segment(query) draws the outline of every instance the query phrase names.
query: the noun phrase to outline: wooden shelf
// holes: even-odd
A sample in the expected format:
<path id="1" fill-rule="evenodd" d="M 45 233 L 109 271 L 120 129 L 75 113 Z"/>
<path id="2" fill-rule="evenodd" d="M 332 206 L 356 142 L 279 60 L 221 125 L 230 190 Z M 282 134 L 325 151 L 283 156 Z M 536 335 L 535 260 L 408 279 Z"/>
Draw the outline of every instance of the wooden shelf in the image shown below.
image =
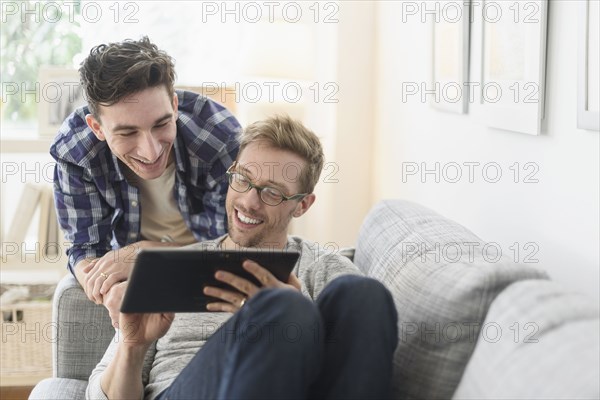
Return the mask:
<path id="1" fill-rule="evenodd" d="M 0 271 L 0 281 L 5 284 L 41 284 L 56 283 L 64 276 L 68 273 L 67 264 L 68 260 L 65 254 L 55 258 L 44 258 L 39 255 L 29 255 L 23 260 L 20 255 L 12 255 L 10 256 L 1 256 Z"/>
<path id="2" fill-rule="evenodd" d="M 48 373 L 33 373 L 28 376 L 0 376 L 0 387 L 28 387 L 32 388 L 40 381 L 46 378 L 52 377 L 52 372 Z M 2 396 L 0 398 L 4 399 L 6 397 Z M 23 397 L 24 400 L 28 397 Z M 10 397 L 7 398 L 10 400 Z"/>
<path id="3" fill-rule="evenodd" d="M 55 267 L 52 269 L 44 269 L 38 266 L 31 266 L 21 269 L 4 269 L 0 270 L 0 276 L 2 284 L 55 284 L 58 282 L 68 273 L 66 265 L 63 265 L 64 270 L 59 270 Z"/>
<path id="4" fill-rule="evenodd" d="M 53 139 L 51 138 L 32 138 L 28 139 L 0 139 L 0 153 L 48 153 Z"/>

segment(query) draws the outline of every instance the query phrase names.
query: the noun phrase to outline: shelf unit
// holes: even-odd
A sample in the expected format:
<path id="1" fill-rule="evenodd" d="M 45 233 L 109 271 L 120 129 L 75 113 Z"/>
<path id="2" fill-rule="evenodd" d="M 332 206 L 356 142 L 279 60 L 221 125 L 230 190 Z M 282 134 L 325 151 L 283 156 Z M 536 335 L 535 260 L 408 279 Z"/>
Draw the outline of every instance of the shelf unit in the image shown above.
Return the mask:
<path id="1" fill-rule="evenodd" d="M 4 138 L 0 140 L 0 153 L 12 154 L 25 153 L 48 153 L 52 140 L 51 138 L 30 138 L 20 139 Z"/>
<path id="2" fill-rule="evenodd" d="M 39 255 L 27 254 L 24 256 L 17 254 L 8 256 L 0 254 L 0 270 L 2 283 L 22 283 L 27 284 L 31 282 L 36 283 L 41 279 L 45 283 L 56 283 L 63 276 L 66 271 L 66 256 L 62 255 L 51 259 L 39 259 Z M 9 155 L 14 158 L 15 155 L 22 154 L 35 154 L 40 156 L 40 158 L 49 159 L 49 149 L 53 139 L 49 137 L 34 137 L 30 131 L 23 132 L 21 137 L 2 137 L 0 140 L 0 153 L 3 157 L 2 162 L 5 162 L 4 156 Z M 2 224 L 4 229 L 8 228 L 5 224 L 10 223 L 11 216 L 3 207 L 2 214 Z M 11 185 L 3 178 L 1 183 L 2 187 L 2 196 L 5 200 L 11 194 L 3 192 Z M 5 201 L 2 206 L 6 206 Z M 8 218 L 9 222 L 5 222 Z"/>

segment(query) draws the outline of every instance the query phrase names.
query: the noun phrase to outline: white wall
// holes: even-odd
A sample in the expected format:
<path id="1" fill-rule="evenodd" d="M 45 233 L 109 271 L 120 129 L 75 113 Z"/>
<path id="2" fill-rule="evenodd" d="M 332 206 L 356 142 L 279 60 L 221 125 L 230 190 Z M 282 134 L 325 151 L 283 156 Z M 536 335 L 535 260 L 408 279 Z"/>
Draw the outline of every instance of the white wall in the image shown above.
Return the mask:
<path id="1" fill-rule="evenodd" d="M 312 104 L 313 112 L 307 124 L 322 140 L 326 159 L 326 163 L 320 180 L 315 190 L 317 200 L 309 212 L 293 222 L 292 232 L 331 248 L 353 246 L 361 224 L 370 207 L 370 184 L 372 177 L 372 160 L 374 100 L 375 89 L 373 85 L 375 48 L 375 3 L 367 1 L 340 2 L 335 17 L 337 22 L 320 24 L 318 33 L 319 41 L 315 81 L 323 88 L 320 98 Z M 335 84 L 336 92 L 331 91 L 331 84 Z"/>
<path id="2" fill-rule="evenodd" d="M 323 140 L 328 163 L 317 189 L 318 201 L 307 215 L 293 223 L 293 232 L 323 244 L 333 242 L 340 246 L 353 245 L 362 221 L 371 206 L 382 198 L 405 198 L 428 206 L 468 227 L 485 240 L 499 243 L 504 253 L 514 257 L 515 241 L 520 251 L 516 258 L 522 262 L 529 255 L 555 279 L 599 298 L 599 133 L 576 129 L 577 71 L 577 0 L 554 0 L 550 2 L 549 19 L 546 117 L 542 135 L 537 137 L 489 128 L 475 119 L 472 113 L 457 115 L 437 111 L 415 97 L 402 102 L 402 82 L 429 82 L 431 60 L 430 24 L 421 23 L 417 15 L 402 24 L 402 1 L 366 1 L 340 2 L 335 24 L 322 22 L 331 9 L 322 5 L 321 23 L 313 25 L 317 38 L 314 79 L 322 90 L 320 100 L 308 105 L 307 123 Z M 407 177 L 402 183 L 402 167 L 415 164 L 433 169 L 437 161 L 443 166 L 453 161 L 463 166 L 463 180 L 459 183 L 435 182 L 432 175 Z M 487 183 L 482 175 L 481 165 L 497 162 L 504 176 L 498 183 Z M 325 103 L 323 87 L 331 81 L 338 86 L 337 103 Z M 201 73 L 202 80 L 226 79 L 220 65 Z M 467 181 L 465 162 L 480 162 L 472 184 Z M 524 169 L 526 162 L 539 168 L 534 177 L 539 183 L 523 183 L 529 169 Z M 140 24 L 134 27 L 147 33 L 153 19 L 140 11 Z M 514 162 L 520 163 L 519 182 L 514 183 Z M 432 2 L 411 1 L 412 5 L 432 7 Z M 180 76 L 184 81 L 188 70 L 182 70 Z M 155 33 L 155 40 L 168 40 Z M 170 50 L 176 56 L 179 48 Z"/>
<path id="3" fill-rule="evenodd" d="M 375 130 L 373 156 L 373 203 L 383 198 L 404 198 L 423 204 L 466 226 L 486 241 L 499 243 L 504 253 L 513 256 L 512 244 L 517 242 L 521 251 L 517 258 L 522 263 L 528 254 L 555 279 L 576 290 L 585 292 L 599 301 L 599 170 L 599 133 L 577 129 L 576 120 L 577 92 L 577 25 L 578 1 L 550 1 L 548 27 L 546 114 L 542 136 L 532 136 L 489 128 L 475 120 L 471 114 L 461 115 L 437 111 L 415 97 L 402 103 L 402 82 L 430 82 L 430 25 L 414 17 L 401 24 L 402 2 L 378 2 L 376 13 L 376 79 Z M 463 166 L 463 177 L 459 183 L 435 182 L 434 175 L 402 177 L 402 172 L 412 161 L 432 169 L 438 161 L 441 169 L 451 161 Z M 486 183 L 481 166 L 491 162 L 499 163 L 503 175 L 498 183 Z M 534 177 L 538 179 L 539 183 L 524 183 L 524 174 L 535 170 L 522 168 L 528 161 L 539 168 Z M 480 168 L 476 168 L 473 183 L 468 182 L 465 162 L 481 162 Z M 521 177 L 514 183 L 514 169 L 509 168 L 516 162 L 520 163 Z"/>

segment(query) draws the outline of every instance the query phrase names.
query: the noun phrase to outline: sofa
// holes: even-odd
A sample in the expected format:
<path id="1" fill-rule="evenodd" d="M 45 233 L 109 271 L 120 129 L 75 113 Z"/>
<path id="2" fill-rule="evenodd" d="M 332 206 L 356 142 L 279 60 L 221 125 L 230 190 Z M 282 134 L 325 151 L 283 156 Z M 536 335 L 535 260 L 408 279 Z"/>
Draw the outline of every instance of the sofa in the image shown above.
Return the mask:
<path id="1" fill-rule="evenodd" d="M 394 358 L 393 399 L 598 399 L 600 395 L 600 330 L 598 305 L 582 294 L 567 290 L 550 280 L 542 268 L 516 264 L 494 244 L 485 242 L 466 228 L 420 205 L 401 200 L 380 201 L 368 214 L 360 230 L 353 256 L 354 262 L 365 274 L 383 282 L 393 294 L 398 314 L 399 339 Z M 57 339 L 53 344 L 53 377 L 40 382 L 31 393 L 30 399 L 83 399 L 88 376 L 115 334 L 104 308 L 89 301 L 75 280 L 69 275 L 60 282 L 54 297 L 53 319 L 58 330 Z"/>

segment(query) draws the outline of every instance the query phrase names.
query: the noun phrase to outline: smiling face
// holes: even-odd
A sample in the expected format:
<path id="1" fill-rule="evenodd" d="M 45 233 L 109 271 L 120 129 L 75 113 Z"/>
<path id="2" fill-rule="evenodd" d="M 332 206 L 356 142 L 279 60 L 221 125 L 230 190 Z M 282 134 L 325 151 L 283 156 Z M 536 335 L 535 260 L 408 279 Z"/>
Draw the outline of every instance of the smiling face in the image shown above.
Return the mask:
<path id="1" fill-rule="evenodd" d="M 91 115 L 86 115 L 86 121 L 99 140 L 106 141 L 112 152 L 124 163 L 142 179 L 150 180 L 161 176 L 165 170 L 170 158 L 170 154 L 176 135 L 176 125 L 178 101 L 176 95 L 171 99 L 164 85 L 147 89 L 131 95 L 110 106 L 99 106 L 100 120 Z"/>
<path id="2" fill-rule="evenodd" d="M 229 240 L 241 247 L 251 247 L 284 248 L 287 243 L 287 230 L 292 217 L 298 217 L 304 214 L 313 203 L 315 199 L 315 194 L 309 194 L 301 200 L 295 200 L 285 201 L 276 206 L 270 206 L 262 202 L 256 189 L 252 189 L 244 193 L 239 193 L 229 187 L 226 200 L 226 207 L 228 218 Z M 289 151 L 276 148 L 269 144 L 260 141 L 249 144 L 238 156 L 237 167 L 235 171 L 244 175 L 255 185 L 273 187 L 282 191 L 287 197 L 301 192 L 299 175 L 300 169 L 305 167 L 306 161 L 299 156 Z"/>

